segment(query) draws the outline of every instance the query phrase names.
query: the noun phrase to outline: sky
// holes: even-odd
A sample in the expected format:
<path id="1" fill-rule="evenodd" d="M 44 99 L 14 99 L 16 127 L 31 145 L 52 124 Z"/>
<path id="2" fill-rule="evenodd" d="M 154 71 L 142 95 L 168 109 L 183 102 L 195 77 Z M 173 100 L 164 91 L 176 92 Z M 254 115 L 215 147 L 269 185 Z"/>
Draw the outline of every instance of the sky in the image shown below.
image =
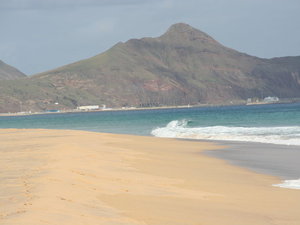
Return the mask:
<path id="1" fill-rule="evenodd" d="M 30 75 L 49 70 L 80 60 L 88 58 L 103 52 L 119 42 L 124 42 L 132 38 L 155 37 L 162 35 L 172 24 L 180 22 L 186 23 L 208 34 L 221 43 L 226 46 L 248 54 L 264 58 L 300 55 L 300 0 L 0 0 L 0 60 L 17 68 L 26 74 Z"/>

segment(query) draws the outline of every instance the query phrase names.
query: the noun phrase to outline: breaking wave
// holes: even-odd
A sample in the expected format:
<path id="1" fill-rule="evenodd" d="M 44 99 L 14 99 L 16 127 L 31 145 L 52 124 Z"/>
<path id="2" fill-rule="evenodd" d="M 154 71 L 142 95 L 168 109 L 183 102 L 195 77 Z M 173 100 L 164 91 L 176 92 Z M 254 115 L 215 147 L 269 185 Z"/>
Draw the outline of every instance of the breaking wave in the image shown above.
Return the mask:
<path id="1" fill-rule="evenodd" d="M 151 131 L 151 134 L 157 137 L 177 138 L 192 139 L 220 140 L 237 141 L 255 142 L 276 144 L 289 145 L 293 145 L 300 146 L 300 126 L 293 126 L 271 127 L 242 127 L 220 126 L 194 127 L 190 127 L 189 125 L 192 124 L 192 121 L 184 119 L 185 120 L 175 120 L 170 122 L 164 127 L 156 128 Z"/>

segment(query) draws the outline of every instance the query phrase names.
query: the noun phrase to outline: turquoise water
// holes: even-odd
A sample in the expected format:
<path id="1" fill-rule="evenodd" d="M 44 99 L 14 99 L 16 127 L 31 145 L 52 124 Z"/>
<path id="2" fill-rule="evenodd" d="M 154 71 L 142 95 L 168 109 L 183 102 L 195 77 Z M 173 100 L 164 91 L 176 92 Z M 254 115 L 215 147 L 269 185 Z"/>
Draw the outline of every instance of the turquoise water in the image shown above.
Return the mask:
<path id="1" fill-rule="evenodd" d="M 300 104 L 276 104 L 272 105 L 233 106 L 219 107 L 212 107 L 148 110 L 120 111 L 88 112 L 82 113 L 50 114 L 23 116 L 0 117 L 0 128 L 35 128 L 58 129 L 71 129 L 114 133 L 144 135 L 152 135 L 160 137 L 183 138 L 205 139 L 216 140 L 226 140 L 249 141 L 279 144 L 296 145 L 300 145 Z"/>

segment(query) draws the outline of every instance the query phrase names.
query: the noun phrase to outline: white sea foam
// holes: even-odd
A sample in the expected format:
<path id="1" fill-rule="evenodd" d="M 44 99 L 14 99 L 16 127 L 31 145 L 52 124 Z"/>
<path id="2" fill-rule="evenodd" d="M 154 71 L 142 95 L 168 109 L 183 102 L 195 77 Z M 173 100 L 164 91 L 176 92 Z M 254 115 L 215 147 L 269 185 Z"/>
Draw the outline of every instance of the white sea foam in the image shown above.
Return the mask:
<path id="1" fill-rule="evenodd" d="M 220 126 L 198 127 L 188 127 L 189 120 L 175 120 L 163 127 L 152 130 L 151 134 L 158 137 L 178 138 L 193 139 L 223 140 L 235 141 L 258 142 L 263 143 L 267 143 L 289 145 L 293 145 L 300 146 L 300 126 L 273 127 L 240 127 Z"/>
<path id="2" fill-rule="evenodd" d="M 297 180 L 285 180 L 283 183 L 279 184 L 274 184 L 273 186 L 284 188 L 295 189 L 300 189 L 300 179 L 295 179 Z"/>

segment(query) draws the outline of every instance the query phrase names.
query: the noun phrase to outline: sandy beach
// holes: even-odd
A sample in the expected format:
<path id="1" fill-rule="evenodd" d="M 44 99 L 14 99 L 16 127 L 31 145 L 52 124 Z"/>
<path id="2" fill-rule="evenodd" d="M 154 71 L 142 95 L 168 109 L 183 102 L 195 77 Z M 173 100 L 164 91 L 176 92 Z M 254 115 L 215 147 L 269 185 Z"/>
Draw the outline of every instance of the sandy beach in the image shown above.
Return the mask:
<path id="1" fill-rule="evenodd" d="M 300 191 L 296 190 L 273 187 L 272 184 L 280 183 L 281 179 L 271 176 L 255 173 L 249 170 L 231 165 L 225 161 L 200 153 L 204 151 L 225 148 L 213 143 L 185 141 L 125 135 L 105 134 L 81 131 L 55 130 L 33 130 L 1 129 L 0 137 L 0 225 L 40 225 L 45 224 L 58 225 L 99 225 L 244 225 L 300 225 Z"/>

